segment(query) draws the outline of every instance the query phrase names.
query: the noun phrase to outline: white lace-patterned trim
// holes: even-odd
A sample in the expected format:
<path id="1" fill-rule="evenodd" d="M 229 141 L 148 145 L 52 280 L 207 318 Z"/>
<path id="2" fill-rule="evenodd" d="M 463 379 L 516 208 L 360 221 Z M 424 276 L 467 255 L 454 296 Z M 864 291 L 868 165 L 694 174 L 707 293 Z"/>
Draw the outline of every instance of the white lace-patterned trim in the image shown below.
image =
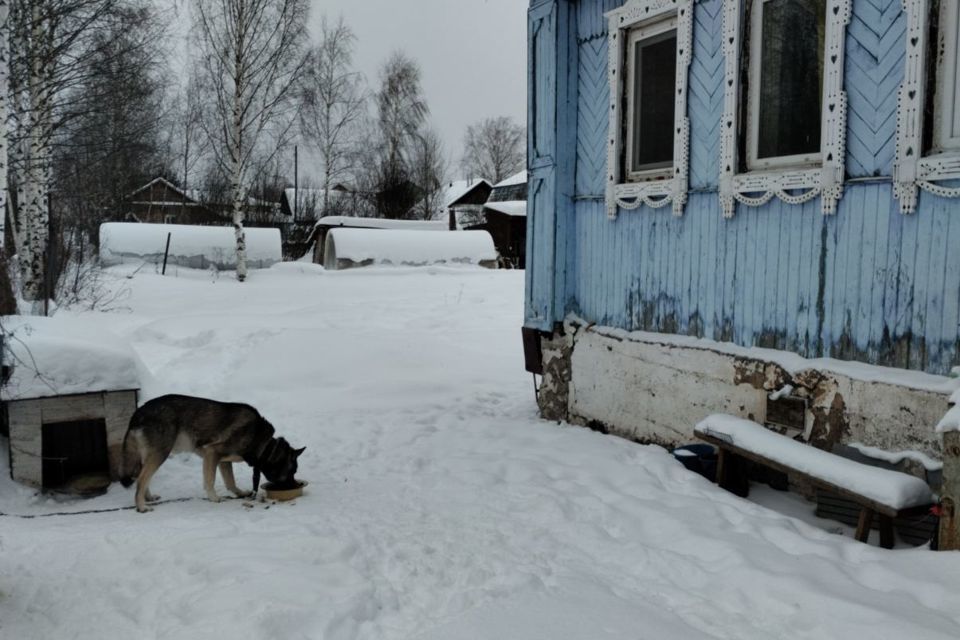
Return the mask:
<path id="1" fill-rule="evenodd" d="M 687 113 L 688 72 L 692 57 L 693 9 L 694 0 L 628 0 L 622 7 L 606 14 L 609 25 L 609 46 L 610 106 L 606 200 L 608 215 L 611 219 L 616 218 L 619 209 L 634 210 L 643 205 L 657 209 L 672 203 L 673 215 L 682 216 L 687 200 L 689 173 L 690 125 Z M 675 98 L 674 154 L 671 178 L 644 182 L 628 182 L 624 180 L 620 159 L 624 143 L 622 98 L 624 89 L 623 74 L 627 30 L 644 22 L 675 14 L 677 21 L 677 91 Z"/>
<path id="2" fill-rule="evenodd" d="M 724 0 L 723 15 L 723 44 L 725 63 L 724 112 L 721 135 L 720 198 L 724 217 L 733 218 L 737 201 L 747 206 L 761 206 L 776 197 L 790 204 L 800 204 L 821 196 L 823 214 L 833 214 L 843 193 L 845 171 L 847 99 L 843 86 L 844 52 L 846 29 L 851 17 L 852 0 L 827 0 L 827 12 L 824 89 L 821 150 L 822 164 L 814 169 L 779 170 L 738 173 L 738 129 L 740 102 L 740 53 L 742 0 Z M 803 192 L 797 196 L 789 194 L 794 190 Z"/>

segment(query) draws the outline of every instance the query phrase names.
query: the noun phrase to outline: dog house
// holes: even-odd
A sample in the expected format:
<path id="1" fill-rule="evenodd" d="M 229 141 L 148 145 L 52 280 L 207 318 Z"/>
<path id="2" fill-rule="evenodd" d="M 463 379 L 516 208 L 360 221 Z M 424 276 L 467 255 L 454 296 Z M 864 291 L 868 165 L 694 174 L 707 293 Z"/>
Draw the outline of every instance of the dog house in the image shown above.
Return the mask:
<path id="1" fill-rule="evenodd" d="M 10 376 L 0 393 L 5 409 L 5 425 L 9 440 L 10 474 L 15 481 L 47 490 L 84 494 L 102 489 L 119 476 L 122 457 L 122 442 L 132 415 L 137 408 L 140 364 L 132 349 L 120 338 L 92 327 L 77 326 L 75 318 L 68 324 L 53 318 L 7 318 L 4 323 L 4 365 L 10 368 Z"/>

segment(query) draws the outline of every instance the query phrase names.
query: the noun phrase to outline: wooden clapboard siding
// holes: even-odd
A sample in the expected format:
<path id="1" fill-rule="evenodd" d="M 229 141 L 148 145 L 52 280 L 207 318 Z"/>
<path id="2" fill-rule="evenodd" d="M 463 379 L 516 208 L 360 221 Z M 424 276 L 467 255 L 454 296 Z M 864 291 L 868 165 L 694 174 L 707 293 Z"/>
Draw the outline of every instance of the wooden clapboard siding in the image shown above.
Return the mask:
<path id="1" fill-rule="evenodd" d="M 531 206 L 528 221 L 527 325 L 548 330 L 572 311 L 593 322 L 626 329 L 684 334 L 793 351 L 808 357 L 828 356 L 947 374 L 960 354 L 960 251 L 950 249 L 960 246 L 960 202 L 922 193 L 916 215 L 902 216 L 892 194 L 891 180 L 896 122 L 896 91 L 903 77 L 905 20 L 899 0 L 854 0 L 854 14 L 848 31 L 845 86 L 850 102 L 848 125 L 848 184 L 835 216 L 822 216 L 818 200 L 792 206 L 775 200 L 760 208 L 739 206 L 733 220 L 722 219 L 717 192 L 722 88 L 721 0 L 702 0 L 694 6 L 694 58 L 690 68 L 691 176 L 689 201 L 683 218 L 674 218 L 668 209 L 623 211 L 616 220 L 608 220 L 603 200 L 608 101 L 605 12 L 620 6 L 619 0 L 534 0 L 531 6 L 530 105 Z"/>

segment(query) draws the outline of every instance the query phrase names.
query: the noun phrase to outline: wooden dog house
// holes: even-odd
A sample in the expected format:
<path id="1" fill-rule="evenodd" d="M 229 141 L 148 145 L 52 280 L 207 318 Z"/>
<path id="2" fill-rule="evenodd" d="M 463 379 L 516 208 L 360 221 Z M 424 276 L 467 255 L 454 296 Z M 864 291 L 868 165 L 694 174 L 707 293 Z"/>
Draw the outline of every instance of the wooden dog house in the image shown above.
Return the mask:
<path id="1" fill-rule="evenodd" d="M 12 338 L 6 340 L 5 362 L 13 371 L 1 394 L 5 405 L 11 477 L 18 482 L 47 490 L 59 490 L 82 494 L 105 486 L 119 477 L 122 459 L 122 443 L 131 417 L 137 407 L 139 384 L 137 359 L 131 348 L 118 337 L 98 330 L 66 325 L 53 319 L 30 318 L 17 323 L 12 329 L 8 318 L 3 327 Z"/>

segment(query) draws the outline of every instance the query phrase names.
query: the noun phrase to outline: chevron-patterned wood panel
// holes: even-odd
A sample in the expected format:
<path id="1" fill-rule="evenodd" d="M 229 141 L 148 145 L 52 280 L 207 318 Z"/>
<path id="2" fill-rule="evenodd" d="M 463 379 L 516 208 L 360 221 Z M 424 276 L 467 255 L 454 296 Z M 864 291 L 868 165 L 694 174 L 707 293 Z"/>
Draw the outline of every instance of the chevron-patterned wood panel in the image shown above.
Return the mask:
<path id="1" fill-rule="evenodd" d="M 717 188 L 719 177 L 719 128 L 722 118 L 724 93 L 723 84 L 724 62 L 722 44 L 722 0 L 706 0 L 695 5 L 694 18 L 694 56 L 690 67 L 688 93 L 688 113 L 691 121 L 690 186 L 694 189 Z"/>
<path id="2" fill-rule="evenodd" d="M 894 161 L 897 102 L 897 91 L 903 79 L 906 22 L 900 0 L 854 0 L 853 16 L 847 32 L 846 71 L 845 85 L 849 100 L 848 119 L 847 172 L 852 177 L 891 176 Z"/>
<path id="3" fill-rule="evenodd" d="M 608 108 L 609 100 L 609 84 L 607 80 L 607 39 L 604 35 L 579 43 L 578 111 L 576 193 L 578 197 L 603 196 L 605 192 L 606 163 L 607 159 L 606 135 L 609 124 Z"/>

